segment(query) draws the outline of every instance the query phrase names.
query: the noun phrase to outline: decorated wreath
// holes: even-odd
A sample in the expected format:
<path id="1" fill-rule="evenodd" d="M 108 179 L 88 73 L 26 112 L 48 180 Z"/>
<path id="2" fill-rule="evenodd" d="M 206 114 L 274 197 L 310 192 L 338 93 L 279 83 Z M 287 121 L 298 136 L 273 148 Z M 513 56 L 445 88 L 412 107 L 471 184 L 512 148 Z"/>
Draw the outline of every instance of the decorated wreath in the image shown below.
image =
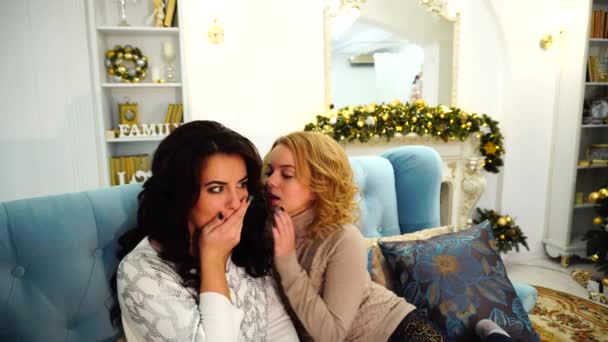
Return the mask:
<path id="1" fill-rule="evenodd" d="M 107 51 L 105 55 L 105 64 L 108 75 L 116 82 L 137 83 L 144 79 L 145 79 L 148 66 L 148 62 L 147 57 L 142 54 L 140 50 L 129 45 L 122 46 L 118 45 L 113 49 Z"/>

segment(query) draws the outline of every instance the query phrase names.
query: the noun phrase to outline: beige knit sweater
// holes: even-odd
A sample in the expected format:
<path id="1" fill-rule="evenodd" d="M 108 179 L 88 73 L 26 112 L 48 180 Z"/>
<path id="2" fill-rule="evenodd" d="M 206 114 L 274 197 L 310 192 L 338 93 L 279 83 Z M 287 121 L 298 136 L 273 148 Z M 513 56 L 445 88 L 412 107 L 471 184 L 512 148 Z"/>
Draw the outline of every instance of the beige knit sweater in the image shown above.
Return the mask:
<path id="1" fill-rule="evenodd" d="M 354 341 L 386 341 L 405 316 L 416 308 L 385 288 L 371 281 L 367 268 L 366 246 L 362 235 L 355 225 L 348 224 L 325 239 L 309 239 L 306 231 L 316 215 L 311 208 L 293 218 L 296 234 L 296 252 L 276 258 L 275 265 L 281 279 L 281 283 L 290 305 L 305 330 L 298 332 L 303 341 L 313 340 L 319 342 Z"/>

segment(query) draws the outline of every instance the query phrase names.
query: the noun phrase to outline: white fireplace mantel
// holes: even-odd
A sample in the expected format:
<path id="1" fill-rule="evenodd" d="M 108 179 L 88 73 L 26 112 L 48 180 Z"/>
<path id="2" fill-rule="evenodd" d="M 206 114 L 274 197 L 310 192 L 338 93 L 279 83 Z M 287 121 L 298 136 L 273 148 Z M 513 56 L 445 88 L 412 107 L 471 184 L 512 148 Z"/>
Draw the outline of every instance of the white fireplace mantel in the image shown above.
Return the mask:
<path id="1" fill-rule="evenodd" d="M 473 136 L 465 141 L 453 140 L 445 142 L 439 138 L 428 136 L 420 136 L 412 134 L 406 136 L 396 137 L 387 142 L 386 138 L 374 137 L 364 144 L 357 141 L 341 143 L 349 156 L 372 155 L 378 155 L 390 148 L 407 145 L 423 145 L 435 149 L 439 154 L 443 162 L 443 179 L 441 189 L 441 225 L 453 225 L 457 231 L 466 228 L 469 223 L 469 219 L 475 206 L 486 187 L 486 181 L 481 172 L 484 158 L 479 151 L 479 139 Z"/>

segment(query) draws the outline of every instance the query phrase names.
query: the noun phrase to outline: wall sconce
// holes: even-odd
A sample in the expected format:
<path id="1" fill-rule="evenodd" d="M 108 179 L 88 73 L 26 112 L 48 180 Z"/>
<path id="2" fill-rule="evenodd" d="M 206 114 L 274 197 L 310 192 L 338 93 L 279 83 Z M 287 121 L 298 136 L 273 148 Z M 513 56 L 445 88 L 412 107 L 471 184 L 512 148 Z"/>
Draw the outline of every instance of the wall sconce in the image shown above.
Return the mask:
<path id="1" fill-rule="evenodd" d="M 215 44 L 219 44 L 223 42 L 224 40 L 224 30 L 222 26 L 218 23 L 218 19 L 214 19 L 213 24 L 209 27 L 208 32 L 208 38 L 211 43 Z"/>
<path id="2" fill-rule="evenodd" d="M 553 19 L 553 23 L 549 26 L 553 28 L 550 32 L 542 36 L 540 42 L 540 46 L 543 50 L 547 50 L 551 48 L 559 37 L 563 35 L 572 20 L 571 13 L 563 10 L 560 14 Z"/>
<path id="3" fill-rule="evenodd" d="M 551 34 L 546 34 L 541 38 L 540 42 L 540 46 L 543 50 L 547 50 L 551 48 L 553 45 L 553 35 Z"/>

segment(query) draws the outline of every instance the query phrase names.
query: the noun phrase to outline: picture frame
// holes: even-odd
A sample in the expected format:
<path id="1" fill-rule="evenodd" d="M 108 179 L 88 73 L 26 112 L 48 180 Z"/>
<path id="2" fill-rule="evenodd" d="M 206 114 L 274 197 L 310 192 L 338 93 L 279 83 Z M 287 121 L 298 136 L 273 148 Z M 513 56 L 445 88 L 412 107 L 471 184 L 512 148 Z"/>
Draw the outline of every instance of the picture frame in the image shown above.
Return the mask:
<path id="1" fill-rule="evenodd" d="M 591 165 L 608 165 L 608 144 L 593 144 L 587 146 L 586 153 L 586 157 L 588 161 L 589 161 Z"/>
<path id="2" fill-rule="evenodd" d="M 119 123 L 122 125 L 138 125 L 139 123 L 138 107 L 137 103 L 119 103 Z"/>

